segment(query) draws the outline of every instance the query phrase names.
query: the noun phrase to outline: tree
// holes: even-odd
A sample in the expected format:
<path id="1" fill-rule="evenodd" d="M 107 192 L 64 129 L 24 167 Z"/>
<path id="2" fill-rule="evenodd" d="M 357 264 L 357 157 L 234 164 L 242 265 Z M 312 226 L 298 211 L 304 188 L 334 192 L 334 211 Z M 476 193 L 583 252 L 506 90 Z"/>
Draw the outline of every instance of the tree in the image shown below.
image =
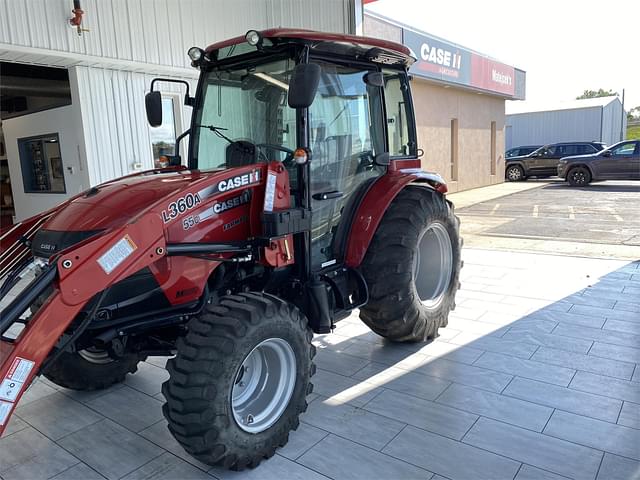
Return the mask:
<path id="1" fill-rule="evenodd" d="M 627 120 L 630 121 L 636 121 L 640 120 L 640 106 L 636 106 L 636 107 L 629 109 L 627 113 Z"/>
<path id="2" fill-rule="evenodd" d="M 583 94 L 575 98 L 578 100 L 583 99 L 602 97 L 612 96 L 616 96 L 619 94 L 610 89 L 606 91 L 601 88 L 596 91 L 592 90 L 584 90 Z"/>

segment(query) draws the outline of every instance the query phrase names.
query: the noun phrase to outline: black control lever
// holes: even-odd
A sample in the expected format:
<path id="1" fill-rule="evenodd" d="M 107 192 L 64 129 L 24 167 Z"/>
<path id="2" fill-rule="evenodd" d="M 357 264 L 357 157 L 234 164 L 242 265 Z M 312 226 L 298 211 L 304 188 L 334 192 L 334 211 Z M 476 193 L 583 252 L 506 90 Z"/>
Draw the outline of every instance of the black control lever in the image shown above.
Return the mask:
<path id="1" fill-rule="evenodd" d="M 334 199 L 342 197 L 344 193 L 340 191 L 327 191 L 329 192 L 325 192 L 317 193 L 312 195 L 312 198 L 316 200 L 325 200 Z"/>

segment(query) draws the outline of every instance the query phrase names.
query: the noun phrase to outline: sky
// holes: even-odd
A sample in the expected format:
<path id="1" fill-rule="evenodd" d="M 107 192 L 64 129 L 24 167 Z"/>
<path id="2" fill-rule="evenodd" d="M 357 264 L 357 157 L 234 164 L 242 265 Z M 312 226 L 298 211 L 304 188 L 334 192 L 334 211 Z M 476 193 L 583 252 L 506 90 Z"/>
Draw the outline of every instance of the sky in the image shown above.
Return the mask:
<path id="1" fill-rule="evenodd" d="M 469 48 L 525 71 L 527 75 L 526 98 L 536 102 L 572 101 L 585 90 L 611 89 L 620 93 L 625 89 L 625 111 L 640 104 L 640 0 L 579 1 L 575 0 L 491 0 L 477 1 L 389 0 L 378 0 L 365 6 L 366 11 L 380 14 L 418 29 Z"/>

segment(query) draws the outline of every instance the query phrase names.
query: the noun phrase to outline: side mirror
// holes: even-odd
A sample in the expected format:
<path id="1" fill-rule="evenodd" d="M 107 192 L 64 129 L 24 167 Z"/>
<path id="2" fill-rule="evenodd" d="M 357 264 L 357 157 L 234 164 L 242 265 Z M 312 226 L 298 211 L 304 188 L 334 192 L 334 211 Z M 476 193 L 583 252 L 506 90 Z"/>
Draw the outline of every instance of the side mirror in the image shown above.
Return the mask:
<path id="1" fill-rule="evenodd" d="M 380 72 L 370 72 L 365 74 L 363 78 L 364 83 L 371 86 L 378 87 L 384 87 L 384 75 Z"/>
<path id="2" fill-rule="evenodd" d="M 389 152 L 383 152 L 374 156 L 374 163 L 379 166 L 388 166 L 390 163 L 390 156 Z"/>
<path id="3" fill-rule="evenodd" d="M 162 108 L 161 93 L 158 91 L 151 91 L 145 95 L 145 104 L 147 119 L 149 124 L 153 127 L 159 127 L 162 123 Z"/>
<path id="4" fill-rule="evenodd" d="M 602 156 L 606 157 L 610 157 L 612 156 L 612 152 L 609 150 L 607 150 L 602 153 Z"/>
<path id="5" fill-rule="evenodd" d="M 319 65 L 311 63 L 305 63 L 296 65 L 289 83 L 288 98 L 288 105 L 292 108 L 307 108 L 313 103 L 319 84 L 321 69 Z"/>

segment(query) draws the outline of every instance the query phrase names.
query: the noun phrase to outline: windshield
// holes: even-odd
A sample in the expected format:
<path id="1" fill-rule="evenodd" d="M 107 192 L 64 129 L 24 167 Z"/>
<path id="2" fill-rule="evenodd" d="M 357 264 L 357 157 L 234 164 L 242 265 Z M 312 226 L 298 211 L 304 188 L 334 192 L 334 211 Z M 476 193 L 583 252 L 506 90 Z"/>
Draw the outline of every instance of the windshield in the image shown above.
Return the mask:
<path id="1" fill-rule="evenodd" d="M 295 110 L 287 106 L 287 95 L 289 79 L 295 65 L 291 59 L 281 59 L 262 64 L 214 70 L 206 74 L 202 89 L 203 99 L 197 111 L 193 133 L 194 149 L 194 161 L 201 170 L 234 167 L 273 160 L 284 160 L 296 148 Z"/>

